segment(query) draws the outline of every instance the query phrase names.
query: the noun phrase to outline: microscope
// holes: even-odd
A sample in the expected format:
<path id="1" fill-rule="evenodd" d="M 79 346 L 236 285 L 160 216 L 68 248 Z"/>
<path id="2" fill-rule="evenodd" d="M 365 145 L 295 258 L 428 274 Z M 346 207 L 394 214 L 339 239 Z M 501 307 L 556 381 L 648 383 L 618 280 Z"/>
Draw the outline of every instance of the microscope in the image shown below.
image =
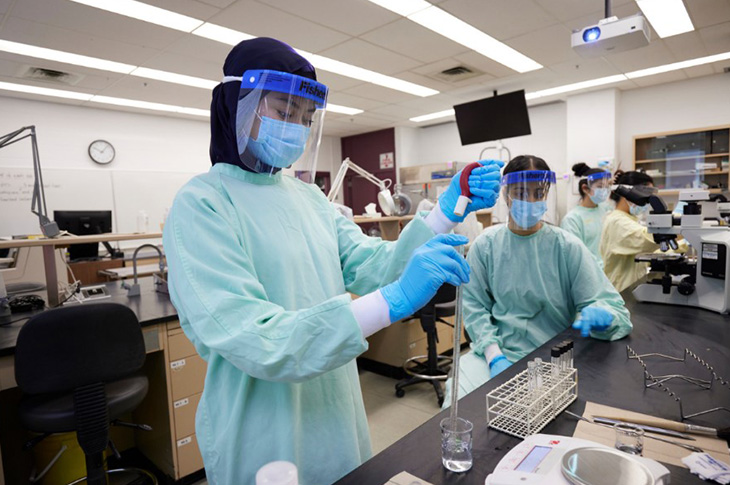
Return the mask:
<path id="1" fill-rule="evenodd" d="M 636 262 L 649 262 L 651 272 L 662 273 L 661 278 L 654 278 L 636 287 L 632 292 L 638 301 L 682 305 L 702 308 L 726 314 L 730 309 L 730 283 L 727 278 L 728 272 L 728 248 L 730 244 L 730 204 L 724 196 L 711 196 L 706 189 L 684 189 L 679 191 L 679 200 L 686 203 L 683 214 L 678 217 L 668 211 L 665 202 L 649 187 L 635 187 L 619 186 L 615 192 L 638 205 L 650 204 L 651 210 L 647 217 L 648 230 L 660 246 L 662 253 L 641 254 L 636 257 Z M 680 254 L 664 254 L 669 248 L 677 249 L 676 237 L 681 234 L 696 252 L 695 258 Z M 713 224 L 703 216 L 701 202 L 709 202 L 706 206 L 715 212 L 711 217 L 717 221 Z"/>

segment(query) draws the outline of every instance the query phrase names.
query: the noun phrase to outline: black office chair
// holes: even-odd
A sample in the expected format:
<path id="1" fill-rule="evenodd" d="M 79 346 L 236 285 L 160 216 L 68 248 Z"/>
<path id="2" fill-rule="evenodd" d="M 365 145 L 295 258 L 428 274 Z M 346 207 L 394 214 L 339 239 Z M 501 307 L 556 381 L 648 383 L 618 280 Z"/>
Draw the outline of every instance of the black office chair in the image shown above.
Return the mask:
<path id="1" fill-rule="evenodd" d="M 443 284 L 439 289 L 434 297 L 421 309 L 415 313 L 412 317 L 420 319 L 421 326 L 427 336 L 427 355 L 419 355 L 406 360 L 403 366 L 404 371 L 410 376 L 398 382 L 395 386 L 396 397 L 403 397 L 405 393 L 405 387 L 423 382 L 431 383 L 436 393 L 439 406 L 443 405 L 444 393 L 441 382 L 447 379 L 452 358 L 438 355 L 437 351 L 438 335 L 435 322 L 441 322 L 450 326 L 454 326 L 442 318 L 455 314 L 456 287 L 449 284 Z"/>
<path id="2" fill-rule="evenodd" d="M 116 419 L 134 409 L 143 401 L 148 389 L 147 376 L 135 374 L 142 368 L 145 358 L 145 347 L 139 322 L 130 308 L 119 304 L 103 303 L 72 306 L 50 310 L 32 317 L 23 327 L 18 336 L 15 357 L 15 375 L 17 383 L 23 394 L 19 408 L 21 422 L 26 429 L 42 434 L 26 444 L 26 448 L 32 447 L 50 434 L 76 431 L 79 444 L 86 457 L 87 484 L 94 485 L 107 484 L 107 479 L 104 464 L 104 453 L 108 445 L 119 456 L 109 438 L 110 423 L 150 430 L 148 426 L 120 422 Z M 107 471 L 119 475 L 135 474 L 134 484 L 157 484 L 156 478 L 147 471 L 129 468 Z"/>

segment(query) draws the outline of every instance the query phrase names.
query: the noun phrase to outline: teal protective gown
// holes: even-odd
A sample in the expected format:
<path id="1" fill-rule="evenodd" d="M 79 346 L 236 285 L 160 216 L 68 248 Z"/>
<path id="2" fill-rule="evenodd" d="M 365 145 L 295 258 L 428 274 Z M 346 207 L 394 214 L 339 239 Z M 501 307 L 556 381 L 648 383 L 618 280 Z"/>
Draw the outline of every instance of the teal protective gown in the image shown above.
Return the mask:
<path id="1" fill-rule="evenodd" d="M 543 223 L 543 227 L 536 233 L 528 236 L 517 236 L 504 225 L 490 227 L 472 244 L 467 257 L 471 270 L 470 282 L 464 287 L 463 296 L 464 324 L 472 340 L 472 358 L 464 359 L 460 371 L 465 378 L 463 385 L 460 378 L 460 396 L 484 383 L 489 377 L 489 370 L 483 354 L 487 346 L 496 343 L 509 361 L 516 362 L 570 326 L 584 307 L 591 305 L 603 307 L 614 315 L 614 319 L 607 331 L 590 333 L 593 338 L 612 340 L 622 338 L 631 332 L 632 326 L 622 298 L 614 288 L 587 249 L 578 239 L 559 228 Z"/>
<path id="2" fill-rule="evenodd" d="M 562 228 L 575 236 L 584 243 L 601 267 L 603 267 L 603 260 L 600 253 L 599 248 L 604 221 L 605 217 L 612 209 L 603 203 L 593 208 L 589 208 L 579 205 L 573 208 L 562 220 L 560 224 Z"/>
<path id="3" fill-rule="evenodd" d="M 371 457 L 371 446 L 355 359 L 368 347 L 352 311 L 350 293 L 365 295 L 395 280 L 407 263 L 412 250 L 435 235 L 420 217 L 408 224 L 396 243 L 365 236 L 358 226 L 335 211 L 318 187 L 278 173 L 274 177 L 247 172 L 233 165 L 217 164 L 206 174 L 194 178 L 178 192 L 164 229 L 164 245 L 170 272 L 170 293 L 183 329 L 208 364 L 205 386 L 196 417 L 197 438 L 210 484 L 253 484 L 256 471 L 271 460 L 288 460 L 298 465 L 300 485 L 319 485 L 332 483 Z"/>

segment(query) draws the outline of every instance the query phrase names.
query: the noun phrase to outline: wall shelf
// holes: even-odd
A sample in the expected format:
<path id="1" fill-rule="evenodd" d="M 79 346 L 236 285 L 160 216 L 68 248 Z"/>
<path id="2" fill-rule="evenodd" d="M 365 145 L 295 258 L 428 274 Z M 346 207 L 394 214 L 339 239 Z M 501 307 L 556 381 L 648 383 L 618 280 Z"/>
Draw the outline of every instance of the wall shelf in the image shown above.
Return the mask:
<path id="1" fill-rule="evenodd" d="M 670 196 L 677 195 L 682 188 L 688 186 L 695 186 L 702 182 L 709 186 L 709 192 L 714 194 L 721 193 L 730 187 L 730 170 L 726 162 L 730 156 L 730 125 L 636 136 L 633 138 L 634 146 L 634 169 L 641 168 L 659 171 L 658 175 L 649 175 L 661 182 L 657 185 L 663 185 L 668 188 L 658 190 L 660 194 Z M 665 155 L 658 159 L 657 155 Z"/>

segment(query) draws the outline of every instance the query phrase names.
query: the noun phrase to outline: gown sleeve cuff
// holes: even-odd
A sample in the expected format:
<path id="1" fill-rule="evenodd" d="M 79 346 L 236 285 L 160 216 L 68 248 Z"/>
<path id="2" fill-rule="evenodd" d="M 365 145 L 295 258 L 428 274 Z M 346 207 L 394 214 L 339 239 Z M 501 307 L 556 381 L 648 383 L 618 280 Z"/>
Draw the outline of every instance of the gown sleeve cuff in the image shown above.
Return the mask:
<path id="1" fill-rule="evenodd" d="M 390 320 L 389 307 L 386 301 L 382 296 L 379 291 L 375 291 L 352 301 L 352 311 L 361 329 L 364 338 L 368 337 L 380 330 L 390 325 Z"/>
<path id="2" fill-rule="evenodd" d="M 435 234 L 442 234 L 447 233 L 454 229 L 458 224 L 448 219 L 441 209 L 438 202 L 437 205 L 429 212 L 424 221 L 428 227 L 432 229 Z"/>
<path id="3" fill-rule="evenodd" d="M 487 346 L 484 353 L 486 361 L 489 363 L 496 357 L 503 354 L 497 343 L 494 343 Z"/>

